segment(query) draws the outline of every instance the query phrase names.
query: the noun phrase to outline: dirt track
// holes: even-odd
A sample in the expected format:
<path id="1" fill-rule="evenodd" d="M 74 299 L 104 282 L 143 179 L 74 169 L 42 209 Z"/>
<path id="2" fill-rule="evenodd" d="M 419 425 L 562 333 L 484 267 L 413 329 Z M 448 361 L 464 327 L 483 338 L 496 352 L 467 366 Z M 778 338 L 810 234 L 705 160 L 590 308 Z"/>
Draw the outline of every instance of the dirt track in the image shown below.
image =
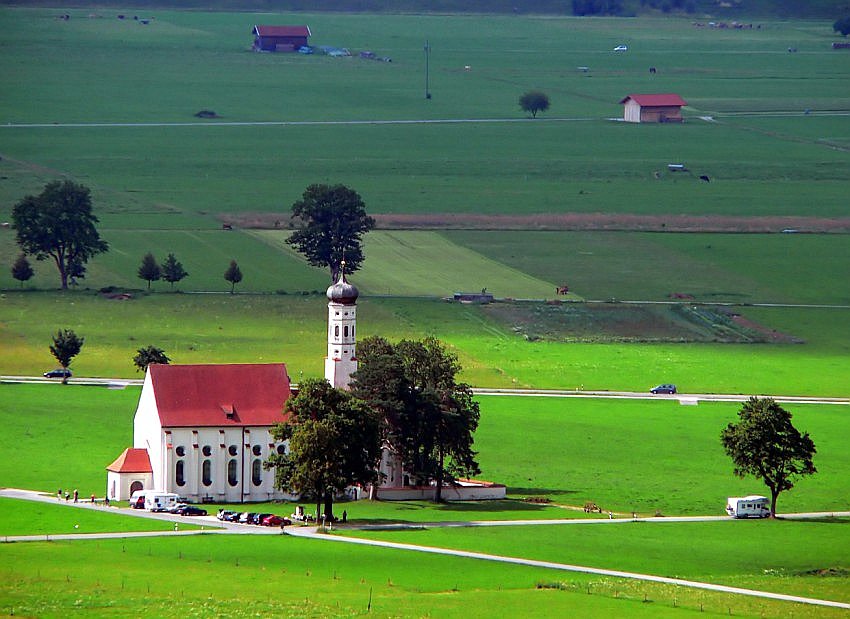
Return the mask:
<path id="1" fill-rule="evenodd" d="M 850 218 L 772 217 L 697 216 L 687 215 L 641 215 L 617 213 L 577 213 L 522 215 L 446 214 L 374 214 L 378 229 L 439 229 L 577 231 L 585 230 L 608 231 L 687 232 L 746 233 L 776 233 L 793 230 L 802 233 L 850 233 Z M 261 213 L 243 213 L 220 216 L 222 220 L 237 227 L 266 229 L 285 228 L 289 227 L 289 214 Z"/>

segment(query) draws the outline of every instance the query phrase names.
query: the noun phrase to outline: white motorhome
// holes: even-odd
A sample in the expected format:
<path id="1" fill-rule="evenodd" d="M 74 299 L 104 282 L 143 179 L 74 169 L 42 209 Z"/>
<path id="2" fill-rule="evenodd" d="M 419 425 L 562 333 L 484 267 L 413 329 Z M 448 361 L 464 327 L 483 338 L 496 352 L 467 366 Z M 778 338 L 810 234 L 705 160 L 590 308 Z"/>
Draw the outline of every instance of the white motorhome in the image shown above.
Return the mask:
<path id="1" fill-rule="evenodd" d="M 158 512 L 167 511 L 175 507 L 178 503 L 179 496 L 175 493 L 153 492 L 149 492 L 145 494 L 145 509 L 154 512 Z"/>
<path id="2" fill-rule="evenodd" d="M 727 500 L 726 510 L 728 514 L 734 518 L 762 518 L 770 516 L 770 507 L 768 499 L 764 496 L 752 495 L 744 497 L 729 497 Z"/>

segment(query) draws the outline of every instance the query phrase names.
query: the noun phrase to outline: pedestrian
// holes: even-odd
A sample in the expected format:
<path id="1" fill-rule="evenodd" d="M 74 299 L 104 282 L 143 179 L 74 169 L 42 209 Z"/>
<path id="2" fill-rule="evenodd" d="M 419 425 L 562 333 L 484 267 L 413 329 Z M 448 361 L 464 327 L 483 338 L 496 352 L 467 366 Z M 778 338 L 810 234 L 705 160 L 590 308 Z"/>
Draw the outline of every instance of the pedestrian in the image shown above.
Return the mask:
<path id="1" fill-rule="evenodd" d="M 110 501 L 108 496 L 107 494 L 104 498 L 104 505 L 107 507 L 111 506 L 110 505 Z"/>
<path id="2" fill-rule="evenodd" d="M 92 493 L 90 498 L 92 506 L 96 504 L 96 497 L 94 493 Z"/>
<path id="3" fill-rule="evenodd" d="M 613 514 L 610 510 L 608 513 L 609 517 L 609 521 L 611 519 L 613 519 Z"/>
<path id="4" fill-rule="evenodd" d="M 57 492 L 57 499 L 60 500 L 62 499 L 63 493 L 61 488 L 59 488 Z"/>
<path id="5" fill-rule="evenodd" d="M 70 493 L 66 491 L 64 497 L 66 502 L 70 500 Z"/>
<path id="6" fill-rule="evenodd" d="M 75 489 L 73 493 L 73 497 L 74 503 L 77 503 L 79 494 L 77 489 Z"/>
<path id="7" fill-rule="evenodd" d="M 346 523 L 347 519 L 347 512 L 345 509 L 342 513 L 342 523 Z"/>

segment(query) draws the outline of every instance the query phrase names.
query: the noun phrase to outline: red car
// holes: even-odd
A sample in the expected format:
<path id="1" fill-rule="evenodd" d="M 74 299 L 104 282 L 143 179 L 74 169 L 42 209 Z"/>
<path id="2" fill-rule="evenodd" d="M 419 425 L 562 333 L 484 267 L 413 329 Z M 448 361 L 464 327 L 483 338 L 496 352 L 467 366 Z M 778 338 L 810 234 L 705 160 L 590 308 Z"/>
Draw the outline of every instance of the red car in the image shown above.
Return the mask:
<path id="1" fill-rule="evenodd" d="M 282 526 L 291 525 L 291 520 L 275 515 L 268 515 L 259 523 L 263 526 Z"/>

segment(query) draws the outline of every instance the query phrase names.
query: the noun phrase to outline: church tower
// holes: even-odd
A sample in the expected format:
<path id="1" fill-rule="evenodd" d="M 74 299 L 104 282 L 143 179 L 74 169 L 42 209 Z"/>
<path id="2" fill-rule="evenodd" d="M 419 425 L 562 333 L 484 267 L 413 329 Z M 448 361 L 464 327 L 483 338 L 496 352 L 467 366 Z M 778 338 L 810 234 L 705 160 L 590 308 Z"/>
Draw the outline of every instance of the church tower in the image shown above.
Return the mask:
<path id="1" fill-rule="evenodd" d="M 356 323 L 356 301 L 359 295 L 358 289 L 346 281 L 344 270 L 346 262 L 342 261 L 338 280 L 327 289 L 328 307 L 328 345 L 327 356 L 325 360 L 325 377 L 331 385 L 336 388 L 348 389 L 351 375 L 357 368 L 355 331 Z"/>

